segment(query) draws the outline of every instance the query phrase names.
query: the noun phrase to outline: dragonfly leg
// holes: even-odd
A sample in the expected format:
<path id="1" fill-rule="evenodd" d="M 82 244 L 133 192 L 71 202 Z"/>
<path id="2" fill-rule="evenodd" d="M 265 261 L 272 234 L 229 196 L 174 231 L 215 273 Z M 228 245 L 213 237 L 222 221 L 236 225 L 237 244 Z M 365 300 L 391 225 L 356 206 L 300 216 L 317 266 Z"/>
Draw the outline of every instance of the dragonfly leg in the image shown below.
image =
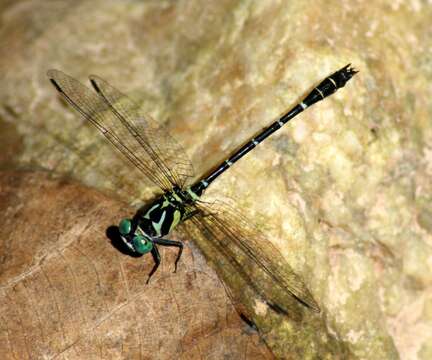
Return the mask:
<path id="1" fill-rule="evenodd" d="M 179 261 L 182 254 L 183 248 L 183 243 L 179 241 L 176 241 L 164 239 L 155 239 L 152 241 L 156 244 L 164 246 L 171 246 L 178 247 L 179 249 L 177 257 L 175 263 L 175 268 L 174 272 L 178 271 L 177 270 L 177 266 L 178 262 Z"/>
<path id="2" fill-rule="evenodd" d="M 155 263 L 150 273 L 149 272 L 148 278 L 146 284 L 148 284 L 152 276 L 156 271 L 160 264 L 161 260 L 159 252 L 156 245 L 154 243 L 153 249 L 152 247 L 151 253 Z"/>

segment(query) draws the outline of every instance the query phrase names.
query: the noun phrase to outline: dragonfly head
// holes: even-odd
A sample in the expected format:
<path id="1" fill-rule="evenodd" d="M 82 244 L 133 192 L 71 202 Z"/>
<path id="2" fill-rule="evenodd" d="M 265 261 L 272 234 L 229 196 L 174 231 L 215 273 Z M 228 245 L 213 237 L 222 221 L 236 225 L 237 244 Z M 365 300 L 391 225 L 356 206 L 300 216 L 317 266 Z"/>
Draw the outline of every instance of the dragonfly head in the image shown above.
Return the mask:
<path id="1" fill-rule="evenodd" d="M 153 243 L 150 238 L 138 227 L 133 228 L 131 219 L 122 219 L 119 224 L 119 231 L 122 239 L 125 244 L 134 252 L 141 254 L 145 254 L 151 251 L 153 247 Z"/>

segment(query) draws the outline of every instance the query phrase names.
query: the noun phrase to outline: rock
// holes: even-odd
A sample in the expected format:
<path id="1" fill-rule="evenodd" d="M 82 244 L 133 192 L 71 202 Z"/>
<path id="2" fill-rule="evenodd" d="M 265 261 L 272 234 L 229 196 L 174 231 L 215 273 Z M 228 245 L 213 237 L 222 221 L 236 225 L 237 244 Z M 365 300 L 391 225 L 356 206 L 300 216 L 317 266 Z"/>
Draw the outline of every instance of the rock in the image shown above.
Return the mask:
<path id="1" fill-rule="evenodd" d="M 253 309 L 251 316 L 276 356 L 322 358 L 430 359 L 432 333 L 431 288 L 432 284 L 431 209 L 431 114 L 430 85 L 432 78 L 430 23 L 432 9 L 422 2 L 401 3 L 327 2 L 272 2 L 232 1 L 202 2 L 192 0 L 172 2 L 99 1 L 13 2 L 3 3 L 0 73 L 4 74 L 0 91 L 0 118 L 9 125 L 0 135 L 10 143 L 0 159 L 51 170 L 131 202 L 150 200 L 156 189 L 141 179 L 139 190 L 129 168 L 111 157 L 112 150 L 58 98 L 44 75 L 48 68 L 58 68 L 82 80 L 94 72 L 141 103 L 143 108 L 167 127 L 191 157 L 198 177 L 298 100 L 323 78 L 351 61 L 361 72 L 341 91 L 305 112 L 224 174 L 206 194 L 207 198 L 233 197 L 246 216 L 261 227 L 308 286 L 323 311 L 318 316 L 304 313 L 302 325 L 277 317 L 275 321 L 260 322 L 260 308 Z M 122 182 L 112 181 L 112 174 L 121 176 Z"/>

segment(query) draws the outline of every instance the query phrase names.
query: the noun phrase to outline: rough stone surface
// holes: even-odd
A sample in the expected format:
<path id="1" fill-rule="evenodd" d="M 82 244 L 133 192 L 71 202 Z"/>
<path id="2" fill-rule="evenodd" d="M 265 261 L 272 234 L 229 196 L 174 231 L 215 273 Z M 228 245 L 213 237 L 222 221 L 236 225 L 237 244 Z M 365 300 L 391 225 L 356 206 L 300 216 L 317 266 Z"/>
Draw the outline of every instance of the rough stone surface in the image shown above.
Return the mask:
<path id="1" fill-rule="evenodd" d="M 424 1 L 384 1 L 373 3 L 358 1 L 294 1 L 185 1 L 168 1 L 19 1 L 2 3 L 0 74 L 2 78 L 0 93 L 1 136 L 2 158 L 9 167 L 12 160 L 68 174 L 87 184 L 131 200 L 137 193 L 127 186 L 136 180 L 131 176 L 122 184 L 109 182 L 109 172 L 126 171 L 113 162 L 110 151 L 83 122 L 57 99 L 44 74 L 48 68 L 56 67 L 82 80 L 90 73 L 98 74 L 142 103 L 145 109 L 168 128 L 187 150 L 199 175 L 229 154 L 232 149 L 267 124 L 326 75 L 351 61 L 361 71 L 343 90 L 305 113 L 222 176 L 207 194 L 208 198 L 222 195 L 232 197 L 251 219 L 268 227 L 268 236 L 281 250 L 292 267 L 303 277 L 323 310 L 319 319 L 326 324 L 322 336 L 338 342 L 341 356 L 362 359 L 430 359 L 432 355 L 432 211 L 431 203 L 432 147 L 431 104 L 432 82 L 431 5 Z M 314 349 L 315 340 L 303 343 L 302 339 L 310 339 L 310 328 L 293 336 L 290 323 L 286 322 L 289 344 L 296 343 L 299 348 Z M 142 181 L 138 199 L 145 200 L 152 196 L 154 189 Z M 267 342 L 279 356 L 283 351 L 279 340 Z M 315 347 L 315 356 L 324 357 Z"/>

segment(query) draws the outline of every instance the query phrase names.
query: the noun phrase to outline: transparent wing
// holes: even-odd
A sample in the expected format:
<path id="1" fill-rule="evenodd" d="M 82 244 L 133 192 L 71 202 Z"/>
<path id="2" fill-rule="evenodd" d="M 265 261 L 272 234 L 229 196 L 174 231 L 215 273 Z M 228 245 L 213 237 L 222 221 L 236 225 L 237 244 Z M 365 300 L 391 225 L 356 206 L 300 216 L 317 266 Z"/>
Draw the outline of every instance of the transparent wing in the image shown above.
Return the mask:
<path id="1" fill-rule="evenodd" d="M 43 128 L 44 143 L 40 150 L 32 153 L 32 158 L 29 160 L 34 167 L 39 168 L 49 169 L 51 173 L 66 175 L 69 179 L 74 179 L 88 186 L 93 187 L 111 197 L 118 198 L 131 205 L 139 206 L 143 200 L 151 198 L 162 190 L 153 187 L 143 186 L 142 181 L 135 181 L 143 175 L 136 167 L 125 166 L 124 156 L 120 152 L 112 151 L 110 144 L 91 127 L 87 126 L 79 126 L 66 132 L 60 130 L 56 135 L 51 129 Z"/>
<path id="2" fill-rule="evenodd" d="M 170 136 L 164 129 L 160 127 L 151 119 L 141 114 L 137 105 L 128 98 L 100 79 L 95 77 L 91 78 L 91 82 L 96 92 L 92 91 L 78 81 L 58 70 L 49 70 L 47 74 L 53 84 L 66 101 L 70 104 L 98 129 L 115 148 L 119 151 L 143 174 L 151 181 L 164 191 L 168 191 L 174 186 L 182 186 L 187 178 L 193 175 L 193 170 L 183 150 Z"/>
<path id="3" fill-rule="evenodd" d="M 106 101 L 110 105 L 112 110 L 121 122 L 134 136 L 152 160 L 154 165 L 158 165 L 153 170 L 159 170 L 173 185 L 177 185 L 182 188 L 185 184 L 187 179 L 193 177 L 193 167 L 182 146 L 173 139 L 168 132 L 155 121 L 147 114 L 143 114 L 138 107 L 132 100 L 99 77 L 94 75 L 89 78 L 95 89 Z"/>
<path id="4" fill-rule="evenodd" d="M 220 252 L 240 276 L 262 297 L 269 303 L 287 311 L 287 307 L 285 299 L 288 293 L 315 311 L 320 312 L 318 305 L 301 279 L 292 269 L 275 246 L 254 226 L 229 204 L 221 202 L 209 203 L 198 202 L 196 206 L 199 211 L 190 221 L 197 227 L 204 237 L 211 240 L 216 251 Z"/>

